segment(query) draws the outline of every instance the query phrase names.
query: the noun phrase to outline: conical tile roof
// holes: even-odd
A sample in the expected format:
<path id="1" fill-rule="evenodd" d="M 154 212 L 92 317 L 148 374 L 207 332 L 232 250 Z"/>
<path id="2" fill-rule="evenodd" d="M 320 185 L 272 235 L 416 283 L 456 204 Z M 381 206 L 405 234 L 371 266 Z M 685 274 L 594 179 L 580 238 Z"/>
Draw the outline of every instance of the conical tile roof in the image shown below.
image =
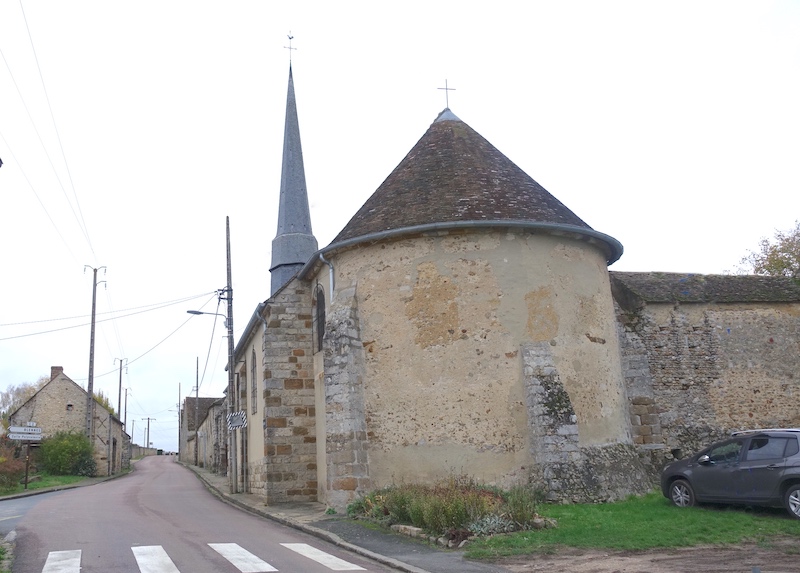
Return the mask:
<path id="1" fill-rule="evenodd" d="M 396 231 L 444 225 L 449 227 L 484 225 L 501 226 L 505 224 L 546 228 L 556 231 L 575 233 L 603 242 L 610 262 L 620 257 L 623 248 L 616 240 L 595 231 L 479 134 L 446 108 L 413 148 L 353 217 L 329 246 L 355 242 L 359 238 Z"/>

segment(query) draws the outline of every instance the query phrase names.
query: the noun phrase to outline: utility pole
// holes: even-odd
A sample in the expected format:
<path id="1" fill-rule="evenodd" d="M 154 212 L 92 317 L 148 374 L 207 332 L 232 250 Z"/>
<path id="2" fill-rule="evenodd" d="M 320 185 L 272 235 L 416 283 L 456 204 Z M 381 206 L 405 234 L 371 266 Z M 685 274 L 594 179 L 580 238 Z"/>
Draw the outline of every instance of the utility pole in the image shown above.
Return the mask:
<path id="1" fill-rule="evenodd" d="M 122 375 L 123 361 L 128 359 L 124 358 L 119 359 L 115 358 L 115 363 L 118 359 L 120 363 L 119 378 L 118 403 L 117 416 L 121 416 L 122 412 L 121 408 L 122 394 Z"/>
<path id="2" fill-rule="evenodd" d="M 156 421 L 156 419 L 147 417 L 148 418 L 142 418 L 142 420 L 147 420 L 146 439 L 145 449 L 149 449 L 150 447 L 150 441 L 149 437 L 150 431 L 150 421 Z"/>
<path id="3" fill-rule="evenodd" d="M 94 449 L 94 411 L 95 413 L 93 391 L 94 365 L 95 329 L 96 301 L 97 273 L 99 269 L 105 269 L 106 267 L 95 268 L 85 264 L 84 270 L 90 267 L 93 271 L 93 288 L 90 335 L 90 350 L 88 380 L 87 384 L 86 433 Z"/>
<path id="4" fill-rule="evenodd" d="M 125 388 L 125 398 L 124 415 L 123 426 L 125 431 L 127 431 L 127 400 L 129 388 Z"/>
<path id="5" fill-rule="evenodd" d="M 234 351 L 233 328 L 233 313 L 232 306 L 233 302 L 231 262 L 230 233 L 229 217 L 226 215 L 226 240 L 227 262 L 227 319 L 228 341 L 228 397 L 229 405 L 228 409 L 231 416 L 234 412 L 235 389 L 234 388 Z M 237 446 L 236 435 L 236 429 L 229 430 L 229 439 L 230 493 L 237 493 L 238 489 L 236 450 Z"/>
<path id="6" fill-rule="evenodd" d="M 178 428 L 178 460 L 181 461 L 181 456 L 182 450 L 181 446 L 182 430 L 181 402 L 181 386 L 179 382 L 178 394 L 179 400 L 177 404 L 178 419 L 179 423 Z"/>
<path id="7" fill-rule="evenodd" d="M 196 384 L 195 389 L 196 393 L 195 400 L 194 419 L 195 437 L 194 460 L 194 465 L 198 467 L 198 453 L 199 447 L 198 438 L 199 434 L 198 421 L 199 399 L 199 357 L 197 357 L 196 368 Z"/>

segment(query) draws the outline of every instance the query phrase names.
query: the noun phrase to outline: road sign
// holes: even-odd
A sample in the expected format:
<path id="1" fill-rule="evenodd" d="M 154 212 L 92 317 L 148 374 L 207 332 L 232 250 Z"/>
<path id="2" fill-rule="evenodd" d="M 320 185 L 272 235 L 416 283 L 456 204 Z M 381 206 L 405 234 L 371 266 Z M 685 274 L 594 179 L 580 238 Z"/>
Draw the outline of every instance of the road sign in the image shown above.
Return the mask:
<path id="1" fill-rule="evenodd" d="M 42 429 L 38 427 L 24 426 L 10 426 L 8 430 L 10 433 L 29 434 L 42 434 Z M 32 437 L 28 439 L 33 439 Z"/>
<path id="2" fill-rule="evenodd" d="M 246 412 L 240 411 L 227 415 L 228 426 L 229 430 L 237 429 L 246 427 L 247 421 Z"/>
<path id="3" fill-rule="evenodd" d="M 39 441 L 43 438 L 41 434 L 25 433 L 8 433 L 7 435 L 9 439 L 14 440 L 28 440 Z"/>

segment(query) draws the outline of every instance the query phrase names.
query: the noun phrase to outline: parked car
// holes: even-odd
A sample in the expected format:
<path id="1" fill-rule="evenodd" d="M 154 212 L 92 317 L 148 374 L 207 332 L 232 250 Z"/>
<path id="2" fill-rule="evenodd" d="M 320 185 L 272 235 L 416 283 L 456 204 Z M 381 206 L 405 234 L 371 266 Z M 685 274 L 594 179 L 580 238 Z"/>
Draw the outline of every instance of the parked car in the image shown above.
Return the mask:
<path id="1" fill-rule="evenodd" d="M 675 505 L 681 507 L 693 506 L 698 503 L 718 503 L 773 507 L 784 507 L 792 517 L 800 519 L 800 428 L 751 430 L 733 433 L 730 438 L 713 444 L 693 456 L 667 465 L 661 472 L 661 486 L 663 495 Z"/>

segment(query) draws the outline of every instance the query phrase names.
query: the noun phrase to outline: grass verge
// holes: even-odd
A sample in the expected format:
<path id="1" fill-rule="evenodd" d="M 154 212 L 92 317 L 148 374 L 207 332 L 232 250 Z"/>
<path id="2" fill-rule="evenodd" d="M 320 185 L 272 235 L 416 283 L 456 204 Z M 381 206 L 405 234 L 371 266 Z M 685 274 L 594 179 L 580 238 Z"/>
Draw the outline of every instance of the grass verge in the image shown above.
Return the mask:
<path id="1" fill-rule="evenodd" d="M 28 490 L 33 490 L 51 487 L 57 487 L 76 483 L 86 478 L 83 476 L 54 476 L 43 474 L 39 480 L 28 483 Z M 0 489 L 0 497 L 10 495 L 22 493 L 26 491 L 23 485 L 18 485 L 12 488 L 4 488 Z"/>
<path id="2" fill-rule="evenodd" d="M 541 505 L 538 512 L 557 521 L 559 527 L 537 531 L 526 531 L 478 539 L 468 544 L 465 557 L 473 559 L 494 559 L 500 557 L 538 553 L 554 553 L 562 546 L 616 550 L 639 550 L 684 547 L 703 545 L 723 545 L 743 542 L 768 543 L 778 537 L 791 537 L 800 539 L 800 520 L 792 519 L 783 510 L 762 510 L 754 511 L 742 508 L 708 506 L 689 508 L 675 508 L 659 492 L 610 504 Z"/>

